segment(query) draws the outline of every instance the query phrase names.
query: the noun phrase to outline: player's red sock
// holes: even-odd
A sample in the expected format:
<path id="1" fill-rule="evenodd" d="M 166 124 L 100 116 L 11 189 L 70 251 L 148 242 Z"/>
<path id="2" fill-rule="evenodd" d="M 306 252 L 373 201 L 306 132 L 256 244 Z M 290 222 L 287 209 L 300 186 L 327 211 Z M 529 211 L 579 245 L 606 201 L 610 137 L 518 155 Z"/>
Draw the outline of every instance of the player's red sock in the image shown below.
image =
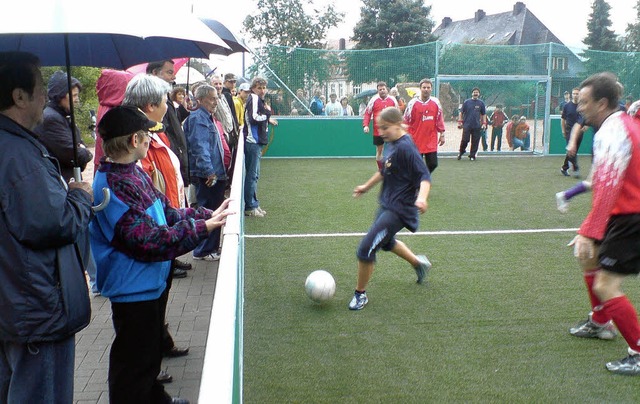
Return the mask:
<path id="1" fill-rule="evenodd" d="M 606 301 L 603 305 L 603 311 L 606 311 L 609 317 L 612 318 L 621 334 L 629 345 L 630 348 L 636 351 L 640 351 L 640 324 L 638 320 L 637 312 L 632 304 L 625 295 L 623 295 Z"/>
<path id="2" fill-rule="evenodd" d="M 592 313 L 591 320 L 598 324 L 605 324 L 611 319 L 605 311 L 601 309 L 602 303 L 593 290 L 594 281 L 596 273 L 601 269 L 595 268 L 584 272 L 584 278 L 591 303 L 592 309 Z"/>

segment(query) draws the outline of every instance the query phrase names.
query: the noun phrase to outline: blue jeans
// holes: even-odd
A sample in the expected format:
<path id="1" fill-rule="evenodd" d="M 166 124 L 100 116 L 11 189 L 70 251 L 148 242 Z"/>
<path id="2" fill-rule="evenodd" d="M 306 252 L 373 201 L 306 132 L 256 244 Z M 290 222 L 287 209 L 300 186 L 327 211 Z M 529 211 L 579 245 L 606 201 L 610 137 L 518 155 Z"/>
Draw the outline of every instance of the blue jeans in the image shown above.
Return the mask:
<path id="1" fill-rule="evenodd" d="M 221 205 L 224 200 L 224 193 L 226 186 L 226 180 L 218 180 L 213 187 L 207 187 L 205 178 L 191 176 L 191 180 L 195 185 L 197 202 L 199 207 L 204 207 L 211 210 L 215 210 Z M 197 257 L 202 257 L 217 252 L 220 246 L 221 232 L 221 228 L 219 227 L 212 231 L 206 239 L 201 242 L 193 251 L 193 255 Z"/>
<path id="2" fill-rule="evenodd" d="M 73 402 L 75 346 L 75 337 L 72 336 L 60 341 L 49 342 L 17 343 L 4 341 L 0 343 L 0 403 L 53 403 L 68 404 Z"/>
<path id="3" fill-rule="evenodd" d="M 262 151 L 262 145 L 251 143 L 245 143 L 245 169 L 246 173 L 245 176 L 244 189 L 245 211 L 249 211 L 259 207 L 259 203 L 256 192 L 260 171 L 260 162 Z"/>
<path id="4" fill-rule="evenodd" d="M 530 146 L 530 136 L 528 133 L 527 136 L 523 139 L 518 139 L 518 138 L 514 136 L 513 141 L 514 150 L 521 148 L 522 151 L 526 151 L 529 150 Z"/>

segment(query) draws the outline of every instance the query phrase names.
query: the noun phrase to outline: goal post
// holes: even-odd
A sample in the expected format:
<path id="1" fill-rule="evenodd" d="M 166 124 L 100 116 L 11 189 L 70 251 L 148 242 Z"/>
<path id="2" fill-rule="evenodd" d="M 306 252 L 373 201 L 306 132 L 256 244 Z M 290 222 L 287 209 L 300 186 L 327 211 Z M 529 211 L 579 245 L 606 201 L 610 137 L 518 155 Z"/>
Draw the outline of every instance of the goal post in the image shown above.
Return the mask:
<path id="1" fill-rule="evenodd" d="M 436 75 L 434 81 L 434 95 L 438 96 L 441 84 L 460 81 L 477 82 L 485 81 L 506 82 L 527 82 L 535 84 L 535 90 L 533 116 L 532 151 L 547 154 L 549 145 L 550 133 L 550 125 L 551 103 L 552 79 L 550 76 L 538 75 Z M 538 116 L 539 106 L 539 86 L 544 85 L 544 105 L 543 116 Z M 542 119 L 542 136 L 541 143 L 542 150 L 536 150 L 536 146 L 539 144 L 537 123 L 539 119 Z"/>

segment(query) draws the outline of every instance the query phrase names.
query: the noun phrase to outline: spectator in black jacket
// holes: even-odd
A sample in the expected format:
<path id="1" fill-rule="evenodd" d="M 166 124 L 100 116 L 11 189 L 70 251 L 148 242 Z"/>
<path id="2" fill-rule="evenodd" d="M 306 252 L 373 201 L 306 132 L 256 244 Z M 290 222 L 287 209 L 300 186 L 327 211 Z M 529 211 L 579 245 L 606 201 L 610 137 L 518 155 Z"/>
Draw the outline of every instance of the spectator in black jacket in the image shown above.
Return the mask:
<path id="1" fill-rule="evenodd" d="M 55 163 L 48 157 L 44 146 L 36 140 L 32 131 L 41 121 L 46 98 L 37 56 L 20 52 L 0 52 L 0 197 L 3 213 L 0 217 L 0 312 L 0 403 L 73 403 L 75 334 L 89 324 L 91 316 L 89 297 L 80 259 L 75 243 L 86 231 L 91 217 L 92 189 L 89 183 L 80 181 L 64 184 Z"/>
<path id="2" fill-rule="evenodd" d="M 80 167 L 82 172 L 86 167 L 87 163 L 93 159 L 93 155 L 87 148 L 81 138 L 81 134 L 76 125 L 74 129 L 76 135 L 72 134 L 70 119 L 70 102 L 73 102 L 76 109 L 79 105 L 79 94 L 82 89 L 82 84 L 72 76 L 71 81 L 72 88 L 70 97 L 68 86 L 67 74 L 61 71 L 56 71 L 49 80 L 47 90 L 48 102 L 43 114 L 43 123 L 37 126 L 34 130 L 51 155 L 57 159 L 60 165 L 63 178 L 68 182 L 73 176 L 73 167 Z M 74 161 L 74 141 L 78 146 L 78 161 Z"/>

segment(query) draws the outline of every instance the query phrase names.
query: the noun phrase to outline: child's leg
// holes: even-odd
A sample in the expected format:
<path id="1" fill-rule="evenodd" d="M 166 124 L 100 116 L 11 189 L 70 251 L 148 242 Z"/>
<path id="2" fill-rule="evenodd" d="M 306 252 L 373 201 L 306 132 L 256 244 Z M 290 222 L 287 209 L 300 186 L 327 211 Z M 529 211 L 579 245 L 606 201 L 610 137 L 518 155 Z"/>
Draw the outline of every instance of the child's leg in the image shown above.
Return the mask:
<path id="1" fill-rule="evenodd" d="M 358 279 L 356 289 L 359 293 L 364 291 L 372 275 L 376 259 L 376 254 L 381 248 L 388 251 L 393 251 L 394 246 L 397 242 L 394 235 L 403 228 L 403 224 L 394 212 L 381 209 L 376 219 L 367 233 L 362 240 L 357 250 L 356 255 L 358 259 Z"/>
<path id="2" fill-rule="evenodd" d="M 375 262 L 369 262 L 358 260 L 358 276 L 356 288 L 356 291 L 361 292 L 365 291 L 369 281 L 373 273 Z"/>
<path id="3" fill-rule="evenodd" d="M 493 151 L 494 151 L 495 141 L 497 136 L 496 135 L 496 128 L 492 128 L 491 137 L 491 141 L 490 150 Z"/>
<path id="4" fill-rule="evenodd" d="M 406 245 L 406 244 L 399 240 L 397 240 L 394 246 L 391 250 L 393 253 L 402 258 L 412 265 L 413 267 L 418 266 L 419 262 L 416 256 Z"/>

